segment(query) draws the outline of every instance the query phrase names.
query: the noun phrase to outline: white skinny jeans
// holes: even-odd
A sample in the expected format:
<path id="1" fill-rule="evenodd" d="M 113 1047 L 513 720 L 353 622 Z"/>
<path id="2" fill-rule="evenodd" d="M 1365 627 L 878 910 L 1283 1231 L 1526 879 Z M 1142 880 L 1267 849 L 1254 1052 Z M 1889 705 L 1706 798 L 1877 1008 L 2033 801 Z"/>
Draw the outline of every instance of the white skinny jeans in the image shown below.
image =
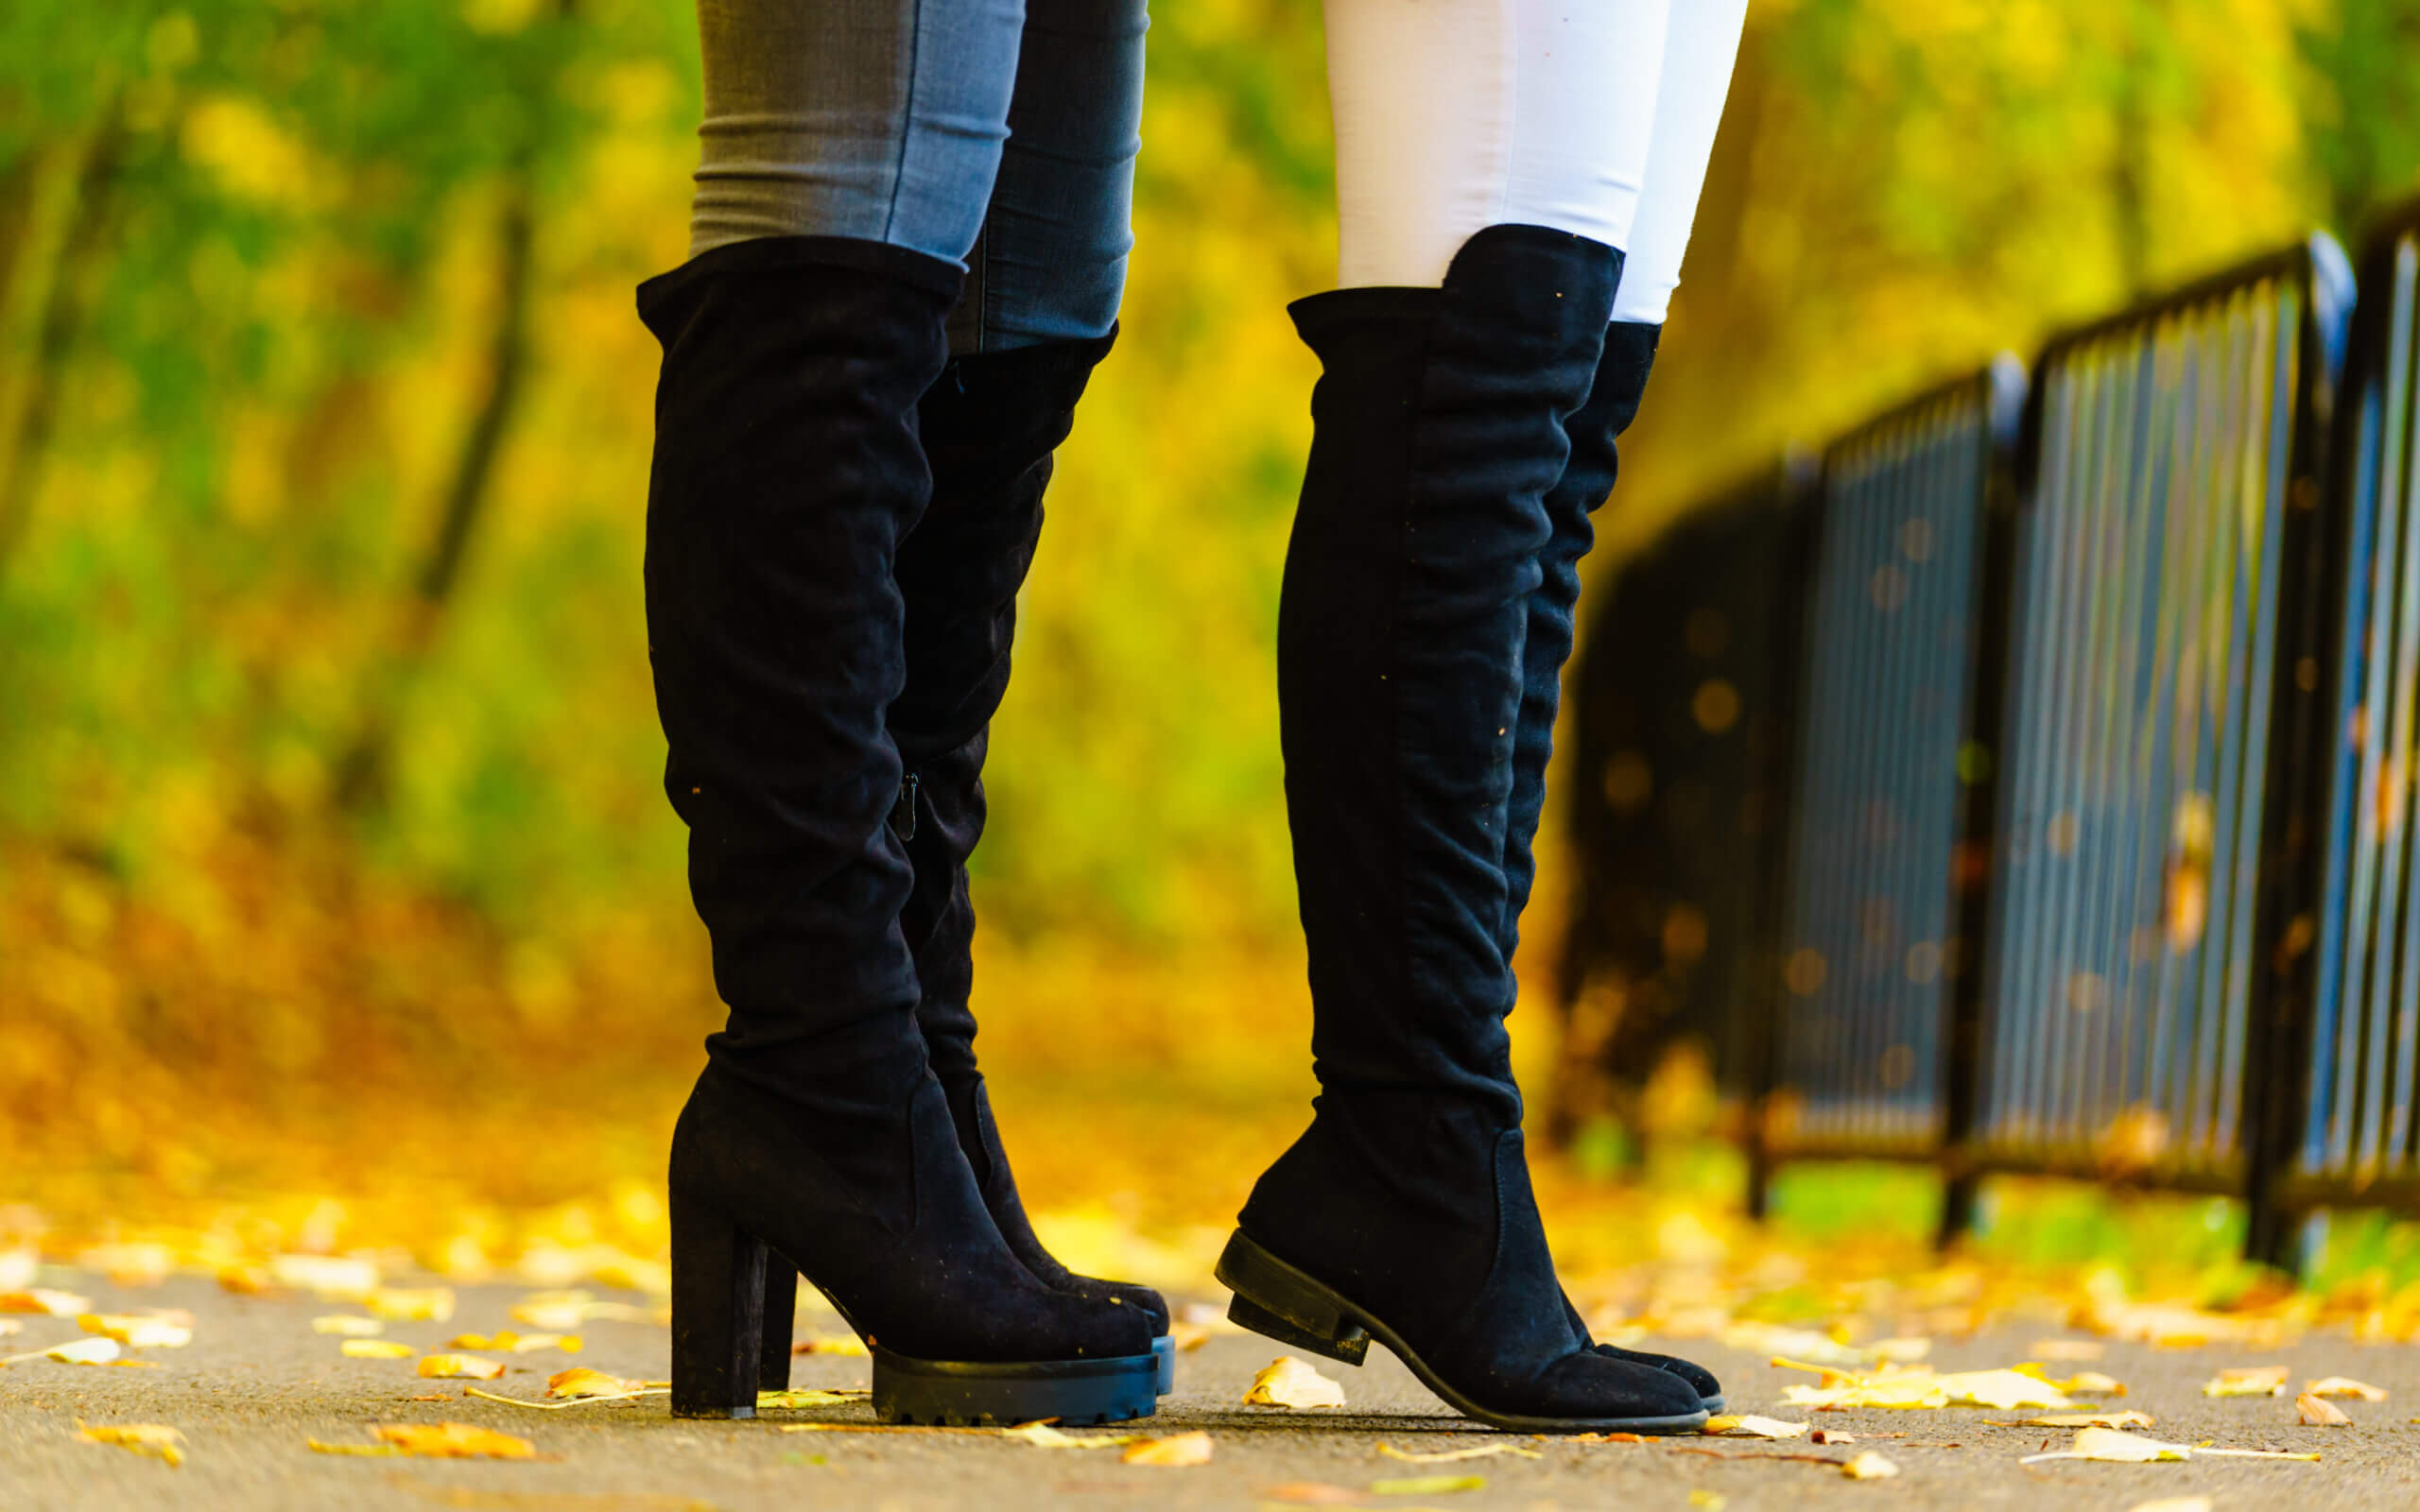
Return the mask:
<path id="1" fill-rule="evenodd" d="M 1440 286 L 1455 251 L 1487 225 L 1533 224 L 1571 232 L 1624 250 L 1626 258 L 1613 316 L 1616 321 L 1662 324 L 1678 277 L 1734 63 L 1748 0 L 1324 0 L 1340 221 L 1340 286 Z"/>

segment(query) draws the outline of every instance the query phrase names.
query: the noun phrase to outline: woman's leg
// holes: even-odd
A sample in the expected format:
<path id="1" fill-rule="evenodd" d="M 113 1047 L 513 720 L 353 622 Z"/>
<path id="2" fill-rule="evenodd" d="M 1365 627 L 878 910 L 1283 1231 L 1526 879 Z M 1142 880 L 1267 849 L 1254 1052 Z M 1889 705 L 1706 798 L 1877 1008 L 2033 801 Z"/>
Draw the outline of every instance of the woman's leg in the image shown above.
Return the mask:
<path id="1" fill-rule="evenodd" d="M 1620 1428 L 1684 1432 L 1705 1420 L 1700 1391 L 1670 1370 L 1597 1353 L 1563 1301 L 1530 1190 L 1503 1020 L 1513 995 L 1500 936 L 1506 900 L 1503 856 L 1529 610 L 1552 528 L 1545 505 L 1568 458 L 1563 421 L 1586 403 L 1599 367 L 1647 153 L 1665 26 L 1662 0 L 1580 7 L 1541 0 L 1330 0 L 1344 288 L 1296 304 L 1296 323 L 1324 366 L 1313 401 L 1315 438 L 1288 559 L 1278 624 L 1281 737 L 1314 1005 L 1314 1057 L 1322 1090 L 1312 1125 L 1257 1183 L 1219 1271 L 1236 1294 L 1236 1320 L 1289 1343 L 1357 1363 L 1374 1333 L 1458 1409 L 1514 1431 Z"/>
<path id="2" fill-rule="evenodd" d="M 1021 12 L 1015 0 L 705 0 L 707 117 L 693 258 L 640 289 L 640 313 L 664 345 L 645 563 L 649 651 L 667 747 L 666 792 L 690 831 L 690 879 L 729 1018 L 675 1131 L 670 1173 L 674 1258 L 674 1411 L 750 1417 L 766 1370 L 767 1303 L 784 1317 L 797 1270 L 828 1294 L 873 1349 L 875 1410 L 890 1419 L 1132 1416 L 1152 1408 L 1150 1331 L 1134 1310 L 1046 1287 L 1014 1257 L 987 1211 L 914 1019 L 919 985 L 899 922 L 914 876 L 900 831 L 901 757 L 885 717 L 906 683 L 905 610 L 894 567 L 933 492 L 916 409 L 948 360 L 945 326 L 998 164 Z"/>

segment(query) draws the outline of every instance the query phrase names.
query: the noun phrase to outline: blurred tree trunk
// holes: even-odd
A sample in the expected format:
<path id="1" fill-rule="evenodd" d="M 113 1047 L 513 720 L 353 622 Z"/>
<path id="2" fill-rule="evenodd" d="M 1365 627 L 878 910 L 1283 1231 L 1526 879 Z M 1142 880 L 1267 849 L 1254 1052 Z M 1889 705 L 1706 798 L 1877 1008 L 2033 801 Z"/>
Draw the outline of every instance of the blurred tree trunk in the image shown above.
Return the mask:
<path id="1" fill-rule="evenodd" d="M 495 322 L 489 342 L 487 392 L 462 443 L 440 507 L 436 532 L 414 576 L 386 664 L 370 673 L 361 723 L 336 767 L 333 794 L 339 810 L 356 815 L 381 809 L 389 798 L 392 752 L 405 704 L 429 656 L 492 497 L 497 462 L 526 390 L 529 362 L 529 319 L 534 280 L 540 163 L 549 132 L 551 101 L 562 53 L 539 78 L 532 115 L 504 174 L 495 258 Z M 559 22 L 573 19 L 576 0 L 554 0 L 550 12 Z"/>
<path id="2" fill-rule="evenodd" d="M 40 298 L 40 309 L 9 432 L 0 449 L 0 574 L 4 574 L 26 529 L 56 421 L 61 380 L 99 279 L 98 258 L 112 214 L 114 193 L 128 138 L 122 112 L 113 99 L 84 143 Z M 0 290 L 33 236 L 38 179 L 30 152 L 21 159 L 22 181 L 11 169 L 9 197 L 23 196 L 23 204 L 0 205 L 0 216 L 15 214 L 26 230 L 6 239 L 0 253 Z"/>

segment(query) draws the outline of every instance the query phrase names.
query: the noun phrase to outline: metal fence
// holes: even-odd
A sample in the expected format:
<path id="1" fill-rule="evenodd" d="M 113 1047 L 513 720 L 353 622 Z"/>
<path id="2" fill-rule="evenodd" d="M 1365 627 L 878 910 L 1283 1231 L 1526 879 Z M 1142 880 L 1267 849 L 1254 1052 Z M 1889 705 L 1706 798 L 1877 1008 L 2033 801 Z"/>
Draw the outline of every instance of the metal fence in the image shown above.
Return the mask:
<path id="1" fill-rule="evenodd" d="M 2331 472 L 2328 576 L 2338 594 L 2327 641 L 2324 806 L 2316 827 L 2323 866 L 2312 915 L 2307 1030 L 2289 1050 L 2302 1095 L 2287 1106 L 2296 1146 L 2275 1191 L 2281 1233 L 2300 1211 L 2330 1201 L 2382 1201 L 2420 1207 L 2420 877 L 2412 874 L 2411 812 L 2420 733 L 2420 207 L 2384 226 L 2364 249 Z"/>
<path id="2" fill-rule="evenodd" d="M 1733 490 L 1669 530 L 1625 565 L 1592 617 L 1575 673 L 1574 836 L 1584 865 L 1559 968 L 1564 1050 L 1550 1105 L 1556 1136 L 1606 1113 L 1636 1128 L 1635 1105 L 1646 1073 L 1678 1038 L 1700 1038 L 1725 1085 L 1744 1087 L 1764 1046 L 1732 1005 L 1752 999 L 1772 972 L 1801 588 L 1806 476 L 1788 464 Z"/>
<path id="3" fill-rule="evenodd" d="M 1782 883 L 1733 971 L 1699 970 L 1689 1012 L 1731 1046 L 1757 1211 L 1774 1161 L 1836 1156 L 1937 1161 L 1945 1178 L 1944 1235 L 1962 1228 L 1980 1176 L 2017 1170 L 2228 1194 L 2249 1199 L 2253 1254 L 2290 1263 L 2297 1216 L 2333 1202 L 2420 1203 L 2420 882 L 2409 823 L 2420 780 L 2420 205 L 2365 246 L 2356 311 L 2351 268 L 2323 236 L 2052 339 L 2024 375 L 2010 360 L 1890 412 L 1830 447 L 1805 501 L 1799 583 L 1751 587 L 1803 614 L 1800 648 L 1772 662 L 1793 739 L 1756 780 L 1788 796 L 1781 850 L 1720 859 L 1776 868 Z M 1582 681 L 1581 886 L 1565 983 L 1577 1023 L 1608 951 L 1604 918 L 1637 853 L 1593 793 L 1622 760 L 1688 769 L 1689 754 L 1651 721 L 1587 745 L 1611 684 L 1601 673 Z M 1656 557 L 1625 572 L 1615 598 L 1628 645 L 1674 638 L 1686 614 Z M 1627 1041 L 1599 1028 L 1589 1053 L 1618 1057 Z"/>
<path id="4" fill-rule="evenodd" d="M 1772 1157 L 1841 1151 L 1927 1157 L 1940 1150 L 1946 1127 L 1947 1011 L 1958 930 L 1951 884 L 1979 758 L 1974 742 L 1987 521 L 2024 392 L 2023 372 L 2012 359 L 1908 404 L 1844 438 L 1824 453 L 1800 672 L 1804 684 L 1790 833 L 1774 1086 L 1757 1130 Z"/>

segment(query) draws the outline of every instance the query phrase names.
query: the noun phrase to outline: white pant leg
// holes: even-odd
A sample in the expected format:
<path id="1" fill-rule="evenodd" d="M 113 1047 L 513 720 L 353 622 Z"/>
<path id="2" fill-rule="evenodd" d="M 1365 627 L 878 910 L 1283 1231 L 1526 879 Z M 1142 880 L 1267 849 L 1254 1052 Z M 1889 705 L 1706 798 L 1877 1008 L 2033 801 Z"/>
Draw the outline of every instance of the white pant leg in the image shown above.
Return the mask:
<path id="1" fill-rule="evenodd" d="M 1669 0 L 1327 0 L 1324 9 L 1338 157 L 1340 286 L 1438 286 L 1461 243 L 1490 224 L 1538 224 L 1625 247 L 1648 168 Z"/>
<path id="2" fill-rule="evenodd" d="M 1662 324 L 1679 276 L 1736 60 L 1748 0 L 1678 0 L 1667 29 L 1659 92 L 1648 161 L 1613 317 L 1618 322 Z"/>

